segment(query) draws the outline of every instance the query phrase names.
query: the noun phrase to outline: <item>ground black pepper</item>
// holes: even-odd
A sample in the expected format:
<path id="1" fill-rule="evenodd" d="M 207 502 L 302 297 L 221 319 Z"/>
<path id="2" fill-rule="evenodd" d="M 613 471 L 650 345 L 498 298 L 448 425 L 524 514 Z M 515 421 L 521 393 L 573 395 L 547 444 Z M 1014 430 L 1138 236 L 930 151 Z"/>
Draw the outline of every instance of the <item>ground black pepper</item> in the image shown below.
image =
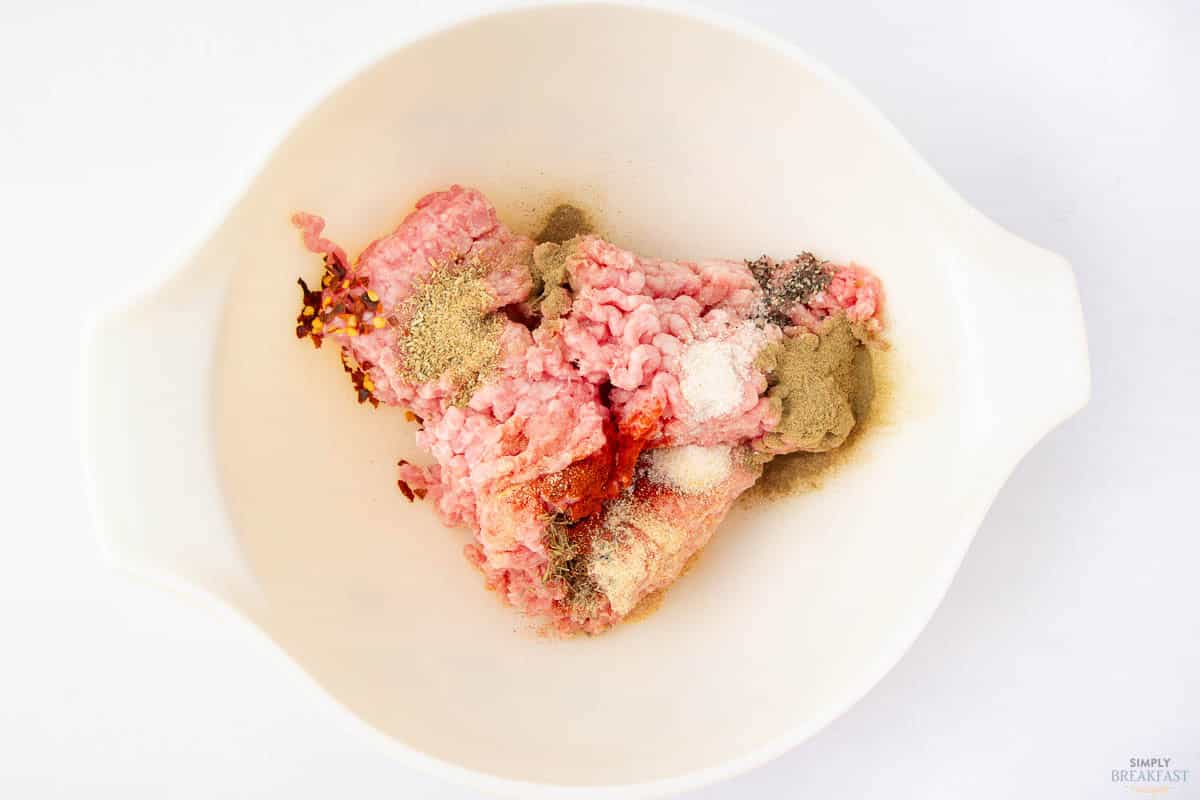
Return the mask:
<path id="1" fill-rule="evenodd" d="M 782 326 L 791 324 L 787 312 L 797 303 L 806 301 L 829 285 L 833 274 L 827 262 L 819 260 L 811 252 L 803 252 L 794 258 L 779 263 L 764 255 L 745 262 L 763 292 L 763 316 L 771 323 Z"/>

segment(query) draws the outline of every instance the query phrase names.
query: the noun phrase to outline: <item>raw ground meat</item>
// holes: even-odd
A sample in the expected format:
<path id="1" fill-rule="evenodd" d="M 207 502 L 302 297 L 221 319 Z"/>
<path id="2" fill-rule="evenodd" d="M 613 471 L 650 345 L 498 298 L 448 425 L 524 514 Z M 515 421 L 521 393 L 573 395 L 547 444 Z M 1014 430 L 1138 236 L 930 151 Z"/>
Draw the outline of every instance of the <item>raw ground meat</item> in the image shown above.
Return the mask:
<path id="1" fill-rule="evenodd" d="M 748 354 L 795 331 L 818 329 L 822 319 L 841 312 L 873 334 L 879 332 L 882 291 L 876 277 L 858 266 L 834 267 L 826 288 L 787 311 L 793 328 L 752 321 L 763 293 L 744 261 L 677 262 L 637 256 L 593 235 L 564 243 L 567 310 L 555 320 L 528 319 L 535 242 L 502 226 L 492 205 L 478 191 L 456 186 L 424 197 L 394 231 L 369 245 L 351 266 L 342 250 L 322 236 L 325 221 L 308 213 L 293 216 L 309 250 L 326 256 L 326 277 L 319 292 L 305 290 L 305 303 L 333 313 L 317 332 L 301 317 L 297 333 L 340 345 L 361 399 L 403 406 L 422 421 L 416 440 L 437 462 L 428 468 L 402 462 L 399 475 L 402 490 L 431 500 L 447 525 L 468 525 L 476 535 L 465 554 L 483 572 L 488 585 L 521 611 L 545 618 L 560 632 L 599 632 L 628 614 L 640 599 L 670 583 L 708 539 L 735 500 L 760 474 L 762 460 L 754 461 L 755 443 L 780 421 L 765 395 L 769 376 L 747 362 L 737 404 L 714 418 L 701 419 L 681 392 L 682 354 L 691 343 L 742 337 L 741 346 Z M 464 268 L 479 264 L 501 326 L 499 356 L 494 370 L 463 406 L 455 404 L 457 388 L 447 374 L 435 381 L 413 382 L 402 361 L 406 303 L 434 271 Z M 553 575 L 559 564 L 548 545 L 554 525 L 567 525 L 578 554 L 609 546 L 597 531 L 619 529 L 622 543 L 645 555 L 645 568 L 607 577 L 613 597 L 600 590 L 582 607 L 568 582 Z M 679 445 L 730 446 L 741 456 L 727 479 L 703 493 L 688 494 L 654 483 L 646 468 L 643 450 Z M 666 537 L 661 520 L 690 520 L 679 536 Z"/>

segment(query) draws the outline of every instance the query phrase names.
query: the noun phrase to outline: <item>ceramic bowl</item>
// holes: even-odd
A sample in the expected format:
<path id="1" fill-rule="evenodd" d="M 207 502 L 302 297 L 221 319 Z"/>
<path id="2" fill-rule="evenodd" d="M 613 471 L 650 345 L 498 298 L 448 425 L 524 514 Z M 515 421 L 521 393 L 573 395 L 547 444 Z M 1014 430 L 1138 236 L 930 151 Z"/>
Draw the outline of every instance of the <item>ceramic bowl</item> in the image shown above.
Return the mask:
<path id="1" fill-rule="evenodd" d="M 660 796 L 751 768 L 803 741 L 862 697 L 909 648 L 945 592 L 986 509 L 1023 453 L 1087 401 L 1089 377 L 1084 329 L 1073 276 L 1067 262 L 1000 229 L 957 196 L 865 100 L 829 70 L 772 36 L 706 14 L 605 4 L 532 7 L 474 19 L 397 48 L 339 85 L 293 127 L 201 245 L 163 283 L 97 316 L 86 354 L 86 454 L 101 537 L 121 567 L 212 598 L 275 645 L 369 740 L 406 761 L 486 790 L 521 797 Z M 486 590 L 460 553 L 469 533 L 442 527 L 425 504 L 409 505 L 394 488 L 394 461 L 417 456 L 401 411 L 356 406 L 330 347 L 318 352 L 293 336 L 297 276 L 320 273 L 287 220 L 299 208 L 325 215 L 330 235 L 353 252 L 394 226 L 421 194 L 454 182 L 477 186 L 494 200 L 507 223 L 529 233 L 552 204 L 568 199 L 591 210 L 604 234 L 638 253 L 681 258 L 789 255 L 802 249 L 871 266 L 887 285 L 890 340 L 883 412 L 844 462 L 813 490 L 783 501 L 739 507 L 655 614 L 602 636 L 561 641 L 541 638 Z"/>

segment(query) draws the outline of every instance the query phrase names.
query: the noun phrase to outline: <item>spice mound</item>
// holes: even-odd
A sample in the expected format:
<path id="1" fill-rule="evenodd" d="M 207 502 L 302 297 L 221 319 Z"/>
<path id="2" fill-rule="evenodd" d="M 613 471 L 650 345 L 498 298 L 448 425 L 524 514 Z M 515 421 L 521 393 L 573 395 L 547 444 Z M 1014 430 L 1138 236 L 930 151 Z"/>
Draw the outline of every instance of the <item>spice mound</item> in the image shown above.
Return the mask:
<path id="1" fill-rule="evenodd" d="M 397 487 L 409 500 L 430 502 L 447 525 L 471 529 L 465 556 L 508 603 L 559 633 L 602 633 L 672 583 L 713 534 L 738 496 L 755 484 L 768 460 L 785 453 L 827 451 L 841 446 L 856 424 L 856 359 L 883 342 L 883 290 L 877 277 L 861 266 L 832 264 L 806 252 L 790 259 L 675 261 L 638 256 L 586 231 L 586 217 L 568 207 L 556 208 L 536 241 L 505 228 L 491 203 L 477 190 L 454 186 L 424 197 L 395 230 L 370 244 L 352 263 L 341 248 L 323 237 L 324 219 L 301 212 L 292 218 L 309 250 L 323 257 L 323 272 L 317 288 L 300 279 L 302 301 L 295 328 L 297 337 L 337 346 L 358 402 L 402 406 L 418 424 L 417 443 L 433 457 L 430 466 L 399 462 Z"/>

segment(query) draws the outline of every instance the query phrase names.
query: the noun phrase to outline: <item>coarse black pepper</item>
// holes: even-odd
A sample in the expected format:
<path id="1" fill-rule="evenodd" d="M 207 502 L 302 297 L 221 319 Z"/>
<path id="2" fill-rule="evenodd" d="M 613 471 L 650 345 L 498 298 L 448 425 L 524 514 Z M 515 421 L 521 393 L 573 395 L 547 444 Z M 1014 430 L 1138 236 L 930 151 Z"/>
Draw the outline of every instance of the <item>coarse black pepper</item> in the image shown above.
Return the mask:
<path id="1" fill-rule="evenodd" d="M 832 271 L 828 262 L 819 260 L 811 252 L 803 252 L 794 258 L 781 262 L 777 262 L 765 255 L 745 262 L 763 292 L 763 304 L 762 315 L 767 321 L 780 326 L 791 325 L 787 312 L 797 303 L 807 302 L 812 296 L 825 289 L 832 279 Z"/>

